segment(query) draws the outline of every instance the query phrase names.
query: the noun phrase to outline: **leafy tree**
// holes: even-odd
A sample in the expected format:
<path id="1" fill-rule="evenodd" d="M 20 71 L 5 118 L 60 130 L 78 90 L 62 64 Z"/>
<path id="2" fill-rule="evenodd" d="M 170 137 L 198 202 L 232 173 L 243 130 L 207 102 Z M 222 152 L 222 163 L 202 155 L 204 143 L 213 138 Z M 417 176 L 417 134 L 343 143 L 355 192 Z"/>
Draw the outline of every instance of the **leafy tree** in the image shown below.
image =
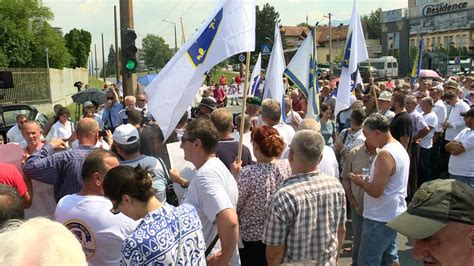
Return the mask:
<path id="1" fill-rule="evenodd" d="M 381 32 L 382 34 L 381 25 L 382 21 L 381 18 L 382 14 L 382 10 L 383 9 L 379 8 L 370 13 L 369 15 L 365 15 L 361 17 L 362 22 L 363 22 L 367 23 L 368 29 L 368 37 L 371 39 L 381 38 Z"/>
<path id="2" fill-rule="evenodd" d="M 142 40 L 142 44 L 145 64 L 146 66 L 151 67 L 162 68 L 171 58 L 173 54 L 168 44 L 166 44 L 164 39 L 157 35 L 151 34 L 147 34 L 147 36 Z"/>
<path id="3" fill-rule="evenodd" d="M 260 6 L 256 6 L 256 46 L 254 60 L 251 61 L 255 62 L 257 60 L 258 54 L 261 50 L 262 44 L 267 44 L 272 45 L 274 41 L 274 34 L 275 24 L 279 19 L 279 14 L 274 7 L 267 3 L 266 2 L 260 10 Z M 269 57 L 262 57 L 262 67 L 265 68 L 268 62 Z"/>
<path id="4" fill-rule="evenodd" d="M 74 28 L 65 35 L 66 45 L 72 57 L 70 64 L 70 67 L 80 67 L 87 68 L 88 64 L 88 57 L 92 41 L 92 37 L 90 32 L 81 29 L 81 30 Z"/>
<path id="5" fill-rule="evenodd" d="M 113 45 L 111 45 L 109 49 L 109 51 L 107 63 L 107 73 L 111 75 L 115 75 L 115 69 L 116 59 L 116 55 L 115 50 Z"/>
<path id="6" fill-rule="evenodd" d="M 40 0 L 0 0 L 0 7 L 0 65 L 11 67 L 31 67 L 33 55 L 37 49 L 34 45 L 34 30 L 48 24 L 45 21 L 52 19 L 53 15 L 49 8 L 45 7 Z"/>
<path id="7" fill-rule="evenodd" d="M 69 65 L 69 63 L 71 56 L 66 48 L 64 39 L 62 35 L 59 31 L 52 28 L 49 24 L 45 23 L 44 26 L 34 32 L 34 38 L 33 43 L 35 48 L 32 52 L 32 66 L 41 68 L 46 67 L 45 49 L 48 48 L 49 67 L 56 68 L 60 69 Z"/>
<path id="8" fill-rule="evenodd" d="M 296 26 L 301 27 L 306 27 L 311 28 L 311 27 L 308 23 L 304 22 L 300 23 Z"/>

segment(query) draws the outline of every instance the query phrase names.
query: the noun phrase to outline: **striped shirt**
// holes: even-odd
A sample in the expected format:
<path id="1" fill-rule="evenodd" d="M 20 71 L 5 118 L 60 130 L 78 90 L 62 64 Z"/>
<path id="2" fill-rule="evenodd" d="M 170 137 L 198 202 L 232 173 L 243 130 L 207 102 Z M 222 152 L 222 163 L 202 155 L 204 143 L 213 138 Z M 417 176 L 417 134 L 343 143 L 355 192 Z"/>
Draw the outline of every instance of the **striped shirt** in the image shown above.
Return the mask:
<path id="1" fill-rule="evenodd" d="M 266 222 L 263 235 L 263 242 L 267 245 L 277 246 L 286 245 L 286 250 L 283 259 L 284 263 L 315 261 L 317 265 L 336 265 L 338 250 L 338 241 L 337 234 L 339 226 L 346 223 L 346 207 L 345 192 L 339 180 L 316 171 L 317 172 L 304 173 L 293 176 L 285 181 L 274 195 L 266 213 Z"/>
<path id="2" fill-rule="evenodd" d="M 30 156 L 23 167 L 23 171 L 26 176 L 32 179 L 49 184 L 54 185 L 54 197 L 57 203 L 63 196 L 76 193 L 80 191 L 83 185 L 82 176 L 82 169 L 83 163 L 87 155 L 96 148 L 90 146 L 80 145 L 77 149 L 73 149 L 55 153 L 51 144 L 45 144 L 38 152 Z"/>

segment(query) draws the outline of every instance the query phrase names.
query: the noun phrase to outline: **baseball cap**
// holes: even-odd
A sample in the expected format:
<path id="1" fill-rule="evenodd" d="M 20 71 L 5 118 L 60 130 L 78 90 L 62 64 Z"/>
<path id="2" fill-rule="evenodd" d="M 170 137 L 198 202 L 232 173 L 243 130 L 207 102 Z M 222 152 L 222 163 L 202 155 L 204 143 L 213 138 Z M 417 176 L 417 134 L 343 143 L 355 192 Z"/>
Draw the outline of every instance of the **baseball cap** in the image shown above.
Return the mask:
<path id="1" fill-rule="evenodd" d="M 465 112 L 460 113 L 461 116 L 465 116 L 474 117 L 474 110 L 472 107 L 471 109 Z"/>
<path id="2" fill-rule="evenodd" d="M 392 95 L 393 94 L 388 91 L 384 91 L 382 92 L 381 92 L 378 98 L 378 100 L 387 101 L 391 101 Z"/>
<path id="3" fill-rule="evenodd" d="M 139 139 L 139 135 L 138 131 L 136 127 L 130 124 L 124 124 L 126 125 L 121 125 L 116 128 L 113 134 L 113 141 L 119 144 L 125 145 L 130 144 L 136 143 Z"/>
<path id="4" fill-rule="evenodd" d="M 416 192 L 406 211 L 388 223 L 387 226 L 413 239 L 424 239 L 433 235 L 448 225 L 449 221 L 474 225 L 474 189 L 464 182 L 452 179 L 445 180 L 439 179 L 423 183 Z"/>
<path id="5" fill-rule="evenodd" d="M 211 110 L 215 110 L 217 108 L 217 104 L 215 100 L 214 100 L 209 97 L 203 97 L 199 105 L 205 106 L 211 109 Z"/>
<path id="6" fill-rule="evenodd" d="M 87 101 L 85 102 L 84 102 L 83 106 L 86 107 L 93 106 L 93 103 L 91 101 Z"/>

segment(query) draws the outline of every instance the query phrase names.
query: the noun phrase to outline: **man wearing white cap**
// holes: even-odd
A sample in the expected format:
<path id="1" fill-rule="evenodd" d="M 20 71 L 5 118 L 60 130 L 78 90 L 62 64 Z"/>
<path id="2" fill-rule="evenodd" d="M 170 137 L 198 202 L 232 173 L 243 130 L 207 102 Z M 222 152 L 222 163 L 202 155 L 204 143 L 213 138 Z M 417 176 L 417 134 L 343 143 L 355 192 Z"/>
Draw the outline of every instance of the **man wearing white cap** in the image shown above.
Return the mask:
<path id="1" fill-rule="evenodd" d="M 396 114 L 394 112 L 390 110 L 391 106 L 391 101 L 392 95 L 393 94 L 388 91 L 383 91 L 378 98 L 380 111 L 378 112 L 381 114 L 386 117 L 390 122 Z"/>
<path id="2" fill-rule="evenodd" d="M 126 165 L 134 167 L 138 165 L 154 174 L 153 181 L 153 186 L 158 192 L 154 195 L 162 202 L 166 202 L 166 190 L 167 178 L 165 172 L 165 165 L 161 158 L 157 158 L 150 156 L 142 155 L 140 152 L 140 142 L 139 133 L 136 127 L 130 124 L 125 124 L 116 128 L 113 134 L 113 147 L 118 155 L 122 157 L 124 160 L 120 162 L 120 165 Z"/>

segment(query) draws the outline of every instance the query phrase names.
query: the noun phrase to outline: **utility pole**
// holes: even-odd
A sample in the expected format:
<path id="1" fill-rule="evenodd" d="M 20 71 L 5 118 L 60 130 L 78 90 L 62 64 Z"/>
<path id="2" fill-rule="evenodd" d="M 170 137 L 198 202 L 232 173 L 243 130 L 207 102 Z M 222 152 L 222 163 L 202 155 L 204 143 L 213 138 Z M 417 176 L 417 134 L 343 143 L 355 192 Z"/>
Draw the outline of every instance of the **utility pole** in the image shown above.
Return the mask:
<path id="1" fill-rule="evenodd" d="M 97 51 L 96 44 L 94 44 L 95 54 L 95 75 L 96 79 L 100 78 L 98 76 L 98 71 L 99 67 L 98 69 L 97 56 Z"/>
<path id="2" fill-rule="evenodd" d="M 46 58 L 46 66 L 48 70 L 49 68 L 49 49 L 47 48 L 45 48 Z"/>
<path id="3" fill-rule="evenodd" d="M 181 16 L 180 18 L 181 27 L 182 35 L 182 40 L 181 44 L 182 46 L 184 45 L 186 41 L 184 29 L 184 26 L 183 21 Z"/>
<path id="4" fill-rule="evenodd" d="M 107 69 L 105 63 L 105 53 L 104 42 L 104 38 L 103 33 L 101 33 L 102 43 L 102 62 L 103 66 L 102 71 L 104 84 L 106 81 Z"/>
<path id="5" fill-rule="evenodd" d="M 323 16 L 329 19 L 329 62 L 331 74 L 333 71 L 333 67 L 332 50 L 332 28 L 331 23 L 332 13 L 328 13 L 328 15 L 327 16 Z"/>
<path id="6" fill-rule="evenodd" d="M 134 30 L 133 7 L 133 0 L 120 0 L 120 17 L 121 39 L 121 48 L 126 47 L 125 38 L 125 33 L 129 30 Z M 124 96 L 135 95 L 137 78 L 135 73 L 130 74 L 126 74 L 126 71 L 124 71 L 123 80 L 123 84 L 122 82 Z M 123 54 L 120 58 L 124 58 Z M 125 49 L 121 50 L 124 51 Z"/>
<path id="7" fill-rule="evenodd" d="M 119 84 L 120 80 L 120 65 L 121 67 L 120 60 L 119 52 L 118 37 L 118 31 L 117 14 L 116 5 L 114 5 L 114 17 L 115 35 L 115 68 L 116 80 L 116 84 Z"/>
<path id="8" fill-rule="evenodd" d="M 94 74 L 94 66 L 93 57 L 93 53 L 91 49 L 90 51 L 90 55 L 89 60 L 90 58 L 89 62 L 90 60 L 90 76 L 93 76 Z"/>
<path id="9" fill-rule="evenodd" d="M 173 24 L 174 28 L 174 32 L 175 44 L 175 52 L 176 54 L 178 50 L 177 47 L 177 36 L 176 23 L 162 19 L 164 20 L 161 21 L 166 22 L 172 24 Z"/>

